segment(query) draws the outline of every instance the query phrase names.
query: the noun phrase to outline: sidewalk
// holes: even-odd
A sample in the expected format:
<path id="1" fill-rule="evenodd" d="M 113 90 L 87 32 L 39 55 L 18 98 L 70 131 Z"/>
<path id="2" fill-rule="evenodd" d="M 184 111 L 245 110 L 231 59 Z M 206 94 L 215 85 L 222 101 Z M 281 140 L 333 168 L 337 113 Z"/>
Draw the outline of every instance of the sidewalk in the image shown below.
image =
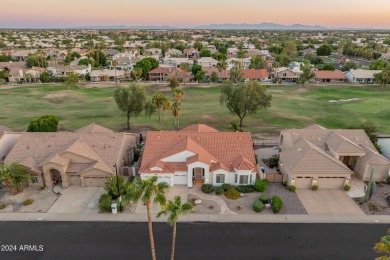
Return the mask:
<path id="1" fill-rule="evenodd" d="M 374 224 L 379 223 L 381 224 L 386 223 L 390 224 L 390 216 L 386 215 L 252 215 L 214 214 L 192 214 L 179 217 L 179 222 L 220 222 L 243 223 L 368 223 Z M 134 222 L 146 222 L 147 218 L 146 214 L 131 214 L 127 213 L 109 214 L 71 213 L 0 213 L 0 221 L 81 221 Z M 152 214 L 153 221 L 158 222 L 166 222 L 166 218 L 163 217 L 156 219 L 156 214 Z"/>

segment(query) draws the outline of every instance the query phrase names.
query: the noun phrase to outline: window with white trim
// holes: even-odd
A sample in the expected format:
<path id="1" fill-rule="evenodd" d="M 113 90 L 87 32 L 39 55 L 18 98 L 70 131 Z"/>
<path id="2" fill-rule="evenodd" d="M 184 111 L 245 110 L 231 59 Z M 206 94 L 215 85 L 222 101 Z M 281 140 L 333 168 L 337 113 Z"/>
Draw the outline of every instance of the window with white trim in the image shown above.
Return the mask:
<path id="1" fill-rule="evenodd" d="M 216 177 L 216 183 L 225 183 L 225 175 L 223 174 L 217 174 Z"/>
<path id="2" fill-rule="evenodd" d="M 248 178 L 249 180 L 248 175 L 240 175 L 240 179 L 238 180 L 240 180 L 239 184 L 248 184 Z"/>

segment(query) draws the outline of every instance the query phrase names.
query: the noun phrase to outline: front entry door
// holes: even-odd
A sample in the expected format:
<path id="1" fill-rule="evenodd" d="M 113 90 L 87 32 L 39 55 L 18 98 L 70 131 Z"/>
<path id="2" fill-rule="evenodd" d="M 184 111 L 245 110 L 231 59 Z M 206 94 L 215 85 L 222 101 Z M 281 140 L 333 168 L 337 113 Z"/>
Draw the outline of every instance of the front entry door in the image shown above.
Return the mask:
<path id="1" fill-rule="evenodd" d="M 201 168 L 195 168 L 194 170 L 194 174 L 195 180 L 202 180 L 203 178 L 203 169 Z"/>

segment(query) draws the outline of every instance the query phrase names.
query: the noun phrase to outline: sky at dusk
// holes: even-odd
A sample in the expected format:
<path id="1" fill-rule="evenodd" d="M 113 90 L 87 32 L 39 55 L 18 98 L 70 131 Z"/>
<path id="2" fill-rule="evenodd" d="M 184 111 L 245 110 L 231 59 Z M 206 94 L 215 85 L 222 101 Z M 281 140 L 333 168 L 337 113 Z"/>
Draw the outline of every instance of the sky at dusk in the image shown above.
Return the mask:
<path id="1" fill-rule="evenodd" d="M 0 9 L 0 27 L 56 27 L 106 25 L 167 25 L 181 27 L 212 24 L 231 23 L 256 23 L 269 22 L 287 25 L 298 23 L 308 25 L 320 25 L 328 27 L 353 27 L 390 28 L 390 0 L 328 0 L 324 1 L 312 0 L 194 0 L 190 1 L 185 0 L 86 0 L 14 0 L 5 2 Z M 7 8 L 7 5 L 12 5 L 12 8 Z"/>

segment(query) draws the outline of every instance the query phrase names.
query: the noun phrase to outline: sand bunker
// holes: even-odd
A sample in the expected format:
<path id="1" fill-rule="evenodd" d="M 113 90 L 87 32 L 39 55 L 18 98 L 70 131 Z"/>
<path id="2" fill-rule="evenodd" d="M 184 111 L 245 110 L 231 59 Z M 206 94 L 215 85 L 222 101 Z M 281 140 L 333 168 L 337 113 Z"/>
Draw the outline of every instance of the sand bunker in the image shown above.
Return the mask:
<path id="1" fill-rule="evenodd" d="M 344 102 L 348 102 L 360 100 L 359 98 L 353 98 L 349 99 L 344 99 L 334 100 L 330 100 L 327 102 L 333 103 Z"/>
<path id="2" fill-rule="evenodd" d="M 51 93 L 53 94 L 48 94 L 43 98 L 49 98 L 47 99 L 56 98 L 60 98 L 68 96 L 68 94 L 66 93 Z"/>

